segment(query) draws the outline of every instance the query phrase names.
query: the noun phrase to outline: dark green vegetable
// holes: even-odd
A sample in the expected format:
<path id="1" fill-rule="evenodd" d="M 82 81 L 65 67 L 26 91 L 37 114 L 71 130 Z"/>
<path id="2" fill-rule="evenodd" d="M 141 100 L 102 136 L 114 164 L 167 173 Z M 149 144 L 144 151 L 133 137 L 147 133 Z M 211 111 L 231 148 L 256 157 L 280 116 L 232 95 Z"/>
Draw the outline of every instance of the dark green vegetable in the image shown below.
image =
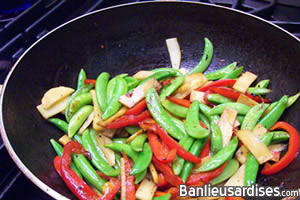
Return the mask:
<path id="1" fill-rule="evenodd" d="M 114 94 L 115 87 L 117 86 L 117 80 L 116 82 L 117 77 L 125 78 L 124 79 L 128 77 L 128 74 L 122 74 L 118 75 L 113 78 L 109 81 L 108 82 L 106 92 L 106 101 L 108 105 L 111 100 Z"/>
<path id="2" fill-rule="evenodd" d="M 119 169 L 120 171 L 120 163 L 121 157 L 119 153 L 117 152 L 115 152 L 115 163 L 114 167 L 115 169 Z"/>
<path id="3" fill-rule="evenodd" d="M 142 134 L 140 135 L 139 135 L 135 138 L 134 139 L 131 143 L 130 141 L 130 147 L 131 145 L 132 149 L 138 152 L 139 152 L 143 151 L 143 147 L 145 142 L 147 138 L 147 135 L 146 134 Z"/>
<path id="4" fill-rule="evenodd" d="M 126 144 L 126 142 L 127 138 L 113 138 L 112 141 L 114 143 L 122 144 Z"/>
<path id="5" fill-rule="evenodd" d="M 146 100 L 147 106 L 152 116 L 160 126 L 166 130 L 170 135 L 179 140 L 185 135 L 185 133 L 175 126 L 173 122 L 170 118 L 166 112 L 163 108 L 159 101 L 158 95 L 153 87 L 152 89 L 149 89 L 146 96 Z"/>
<path id="6" fill-rule="evenodd" d="M 143 171 L 148 167 L 151 162 L 152 158 L 152 150 L 149 144 L 150 143 L 145 143 L 142 151 L 138 153 L 138 157 L 136 161 L 134 161 L 134 164 L 132 168 L 130 173 L 131 175 L 135 175 L 142 172 Z"/>
<path id="7" fill-rule="evenodd" d="M 222 134 L 222 132 L 220 128 L 216 123 L 212 121 L 211 124 L 211 134 L 212 132 L 211 137 L 211 151 L 214 155 L 215 154 L 220 151 L 223 147 Z"/>
<path id="8" fill-rule="evenodd" d="M 67 116 L 70 120 L 74 114 L 81 108 L 86 105 L 92 104 L 92 97 L 90 93 L 86 93 L 79 95 L 71 99 L 68 111 L 65 112 L 66 118 Z"/>
<path id="9" fill-rule="evenodd" d="M 133 77 L 127 76 L 129 77 L 126 77 L 124 78 L 127 83 L 128 89 L 128 91 L 130 91 L 137 87 L 141 82 L 142 80 L 137 79 Z"/>
<path id="10" fill-rule="evenodd" d="M 97 138 L 98 134 L 96 130 L 95 132 L 95 130 L 91 128 L 89 132 L 89 135 L 93 144 L 93 145 L 95 148 L 97 152 L 96 153 L 104 160 L 106 161 L 104 162 L 107 162 L 107 158 L 106 158 L 104 153 L 100 146 L 100 145 Z"/>
<path id="11" fill-rule="evenodd" d="M 212 115 L 208 114 L 210 113 L 212 109 L 208 106 L 205 104 L 201 104 L 200 102 L 199 107 L 201 112 L 208 118 L 210 122 L 213 121 L 216 123 L 218 123 L 219 119 L 220 119 L 218 115 Z"/>
<path id="12" fill-rule="evenodd" d="M 270 93 L 272 90 L 265 88 L 253 87 L 249 87 L 247 91 L 249 93 L 257 95 L 262 95 Z"/>
<path id="13" fill-rule="evenodd" d="M 233 159 L 232 159 L 230 160 L 229 160 L 224 169 L 222 173 L 218 176 L 209 182 L 211 183 L 209 184 L 215 185 L 219 184 L 228 179 L 236 173 L 236 172 L 239 168 L 239 164 L 237 160 Z"/>
<path id="14" fill-rule="evenodd" d="M 183 75 L 178 69 L 172 68 L 155 68 L 157 69 L 153 69 L 152 72 L 162 72 L 162 71 L 166 72 L 170 72 L 175 74 L 175 76 L 182 76 Z"/>
<path id="15" fill-rule="evenodd" d="M 156 197 L 154 197 L 153 200 L 169 200 L 171 198 L 171 194 L 167 194 L 162 196 Z"/>
<path id="16" fill-rule="evenodd" d="M 248 112 L 245 116 L 245 117 L 242 123 L 241 124 L 241 130 L 247 130 L 252 131 L 255 127 L 258 121 L 267 108 L 268 108 L 269 104 L 258 104 L 254 106 L 248 111 Z"/>
<path id="17" fill-rule="evenodd" d="M 227 107 L 231 108 L 237 111 L 239 115 L 240 114 L 245 115 L 250 109 L 250 107 L 244 104 L 238 103 L 225 103 L 218 105 L 211 109 L 211 112 L 210 110 L 209 115 L 211 115 L 222 114 L 226 106 Z"/>
<path id="18" fill-rule="evenodd" d="M 288 107 L 289 107 L 293 105 L 297 100 L 300 96 L 300 92 L 295 95 L 288 98 L 287 108 Z"/>
<path id="19" fill-rule="evenodd" d="M 196 156 L 199 156 L 201 150 L 207 141 L 207 138 L 202 138 L 204 139 L 199 139 L 195 140 L 195 141 L 189 151 L 191 153 Z M 183 169 L 185 169 L 181 171 L 180 177 L 185 183 L 191 171 L 194 166 L 194 163 L 190 162 L 185 162 Z"/>
<path id="20" fill-rule="evenodd" d="M 97 78 L 96 80 L 95 91 L 98 104 L 100 109 L 102 113 L 104 113 L 107 107 L 107 97 L 106 97 L 108 81 L 110 76 L 107 72 L 102 72 Z"/>
<path id="21" fill-rule="evenodd" d="M 244 182 L 245 186 L 251 186 L 249 185 L 255 184 L 258 170 L 259 168 L 259 163 L 250 151 L 248 154 L 248 157 L 246 162 L 245 173 Z M 269 145 L 272 139 L 274 133 L 270 132 L 260 137 L 260 139 L 265 145 Z"/>
<path id="22" fill-rule="evenodd" d="M 238 67 L 238 68 L 229 73 L 225 75 L 222 79 L 234 79 L 238 78 L 241 74 L 243 70 L 243 67 Z"/>
<path id="23" fill-rule="evenodd" d="M 176 72 L 168 71 L 158 71 L 160 72 L 155 72 L 155 73 L 149 76 L 140 83 L 141 84 L 153 78 L 157 79 L 155 80 L 159 80 L 172 76 L 176 76 Z"/>
<path id="24" fill-rule="evenodd" d="M 94 166 L 101 172 L 108 176 L 115 176 L 119 175 L 120 171 L 111 167 L 99 154 L 91 138 L 90 131 L 87 129 L 82 135 L 82 144 L 85 150 L 86 149 L 91 155 L 92 159 L 91 161 Z"/>
<path id="25" fill-rule="evenodd" d="M 50 139 L 50 142 L 57 155 L 61 157 L 63 154 L 63 147 L 53 139 Z M 72 161 L 71 163 L 71 167 L 77 175 L 81 178 L 83 178 L 80 172 L 76 166 Z"/>
<path id="26" fill-rule="evenodd" d="M 181 106 L 177 104 L 173 103 L 168 100 L 165 100 L 161 102 L 161 103 L 166 110 L 172 114 L 178 117 L 185 118 L 187 114 L 188 110 L 188 108 Z"/>
<path id="27" fill-rule="evenodd" d="M 245 118 L 245 115 L 237 115 L 236 119 L 238 120 L 240 124 L 242 124 Z"/>
<path id="28" fill-rule="evenodd" d="M 120 152 L 124 151 L 125 154 L 131 158 L 134 162 L 136 161 L 138 157 L 138 153 L 133 150 L 129 144 L 122 144 L 116 143 L 112 143 L 110 144 L 105 144 L 105 148 L 106 147 L 116 151 Z"/>
<path id="29" fill-rule="evenodd" d="M 184 81 L 184 76 L 181 76 L 177 78 L 170 83 L 160 94 L 160 100 L 162 101 L 166 99 L 166 97 L 171 95 Z"/>
<path id="30" fill-rule="evenodd" d="M 219 94 L 208 94 L 207 96 L 207 100 L 214 103 L 219 104 L 227 103 L 232 102 L 232 100 Z"/>
<path id="31" fill-rule="evenodd" d="M 106 110 L 103 112 L 102 117 L 104 121 L 113 115 L 120 109 L 122 105 L 119 101 L 120 96 L 121 96 L 127 93 L 127 85 L 126 81 L 122 78 L 121 77 L 117 77 L 116 82 L 116 86 L 114 89 L 113 95 L 110 102 L 108 104 Z"/>
<path id="32" fill-rule="evenodd" d="M 199 112 L 199 117 L 200 121 L 202 121 L 206 127 L 210 128 L 210 121 L 204 114 L 200 113 Z"/>
<path id="33" fill-rule="evenodd" d="M 233 62 L 235 63 L 232 63 L 218 70 L 205 74 L 206 78 L 211 81 L 212 80 L 217 80 L 222 78 L 227 74 L 233 71 L 237 64 L 237 62 Z"/>
<path id="34" fill-rule="evenodd" d="M 62 120 L 58 118 L 51 118 L 47 120 L 54 125 L 65 133 L 68 133 L 68 123 L 63 120 Z"/>
<path id="35" fill-rule="evenodd" d="M 145 169 L 145 170 L 135 175 L 135 184 L 138 184 L 139 183 L 143 180 L 147 173 L 147 169 Z"/>
<path id="36" fill-rule="evenodd" d="M 263 80 L 257 83 L 255 87 L 262 88 L 267 88 L 269 84 L 270 80 L 268 79 L 264 80 Z"/>
<path id="37" fill-rule="evenodd" d="M 128 133 L 132 135 L 133 134 L 142 129 L 138 126 L 128 126 L 126 127 L 125 128 L 125 129 Z"/>
<path id="38" fill-rule="evenodd" d="M 275 106 L 260 120 L 260 124 L 262 124 L 266 129 L 270 129 L 278 120 L 283 113 L 287 106 L 288 98 L 287 96 L 283 96 Z"/>
<path id="39" fill-rule="evenodd" d="M 87 105 L 80 108 L 80 110 L 76 112 L 74 116 L 72 117 L 68 126 L 68 135 L 71 139 L 77 131 L 82 125 L 85 121 L 89 115 L 93 110 L 93 106 L 89 105 Z"/>
<path id="40" fill-rule="evenodd" d="M 198 73 L 203 73 L 207 68 L 211 62 L 213 55 L 213 46 L 211 42 L 208 38 L 205 38 L 204 40 L 205 42 L 203 54 L 201 59 L 197 65 L 189 72 L 189 74 Z"/>
<path id="41" fill-rule="evenodd" d="M 85 69 L 81 69 L 78 75 L 77 86 L 77 90 L 83 86 L 85 85 L 84 82 L 84 81 L 87 77 L 86 78 L 86 74 L 84 70 Z"/>
<path id="42" fill-rule="evenodd" d="M 199 169 L 196 169 L 197 172 L 201 172 L 210 171 L 215 169 L 221 165 L 229 159 L 232 158 L 232 157 L 238 146 L 238 140 L 236 136 L 234 136 L 232 140 L 227 144 L 209 160 L 198 168 Z"/>
<path id="43" fill-rule="evenodd" d="M 272 141 L 270 142 L 275 143 L 280 143 L 285 142 L 289 140 L 289 134 L 287 132 L 283 131 L 273 131 L 270 133 L 273 133 Z"/>
<path id="44" fill-rule="evenodd" d="M 184 123 L 180 120 L 174 117 L 170 116 L 169 116 L 171 120 L 177 128 L 181 130 L 182 133 L 184 133 L 184 135 L 188 135 L 186 132 L 185 128 L 184 127 Z"/>

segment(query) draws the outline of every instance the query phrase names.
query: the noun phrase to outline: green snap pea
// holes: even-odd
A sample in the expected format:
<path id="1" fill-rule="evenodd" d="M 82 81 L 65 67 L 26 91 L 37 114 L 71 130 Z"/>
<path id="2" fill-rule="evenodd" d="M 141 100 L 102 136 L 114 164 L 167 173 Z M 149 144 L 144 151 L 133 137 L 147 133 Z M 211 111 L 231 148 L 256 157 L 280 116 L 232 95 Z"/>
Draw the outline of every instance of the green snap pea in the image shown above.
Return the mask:
<path id="1" fill-rule="evenodd" d="M 188 110 L 188 108 L 181 106 L 177 104 L 173 103 L 168 100 L 165 100 L 161 102 L 161 103 L 166 110 L 172 114 L 178 117 L 185 118 L 187 114 Z"/>
<path id="2" fill-rule="evenodd" d="M 106 181 L 98 175 L 96 171 L 91 165 L 85 156 L 81 154 L 74 154 L 73 153 L 72 158 L 76 166 L 79 170 L 82 175 L 90 184 L 94 186 L 97 190 L 102 192 L 102 189 Z"/>
<path id="3" fill-rule="evenodd" d="M 238 103 L 226 103 L 218 105 L 211 109 L 212 110 L 208 113 L 211 115 L 222 114 L 226 106 L 227 107 L 228 107 L 237 111 L 239 115 L 240 114 L 245 115 L 250 109 L 250 107 L 244 104 Z"/>
<path id="4" fill-rule="evenodd" d="M 148 167 L 151 162 L 152 158 L 152 150 L 149 144 L 150 143 L 145 143 L 142 151 L 138 153 L 138 157 L 136 161 L 135 161 L 130 173 L 131 175 L 135 175 L 142 172 L 143 171 Z"/>
<path id="5" fill-rule="evenodd" d="M 214 155 L 215 154 L 220 151 L 223 147 L 222 134 L 222 132 L 220 128 L 216 123 L 212 121 L 211 124 L 211 134 L 212 132 L 211 137 L 211 151 Z"/>
<path id="6" fill-rule="evenodd" d="M 208 118 L 210 122 L 213 121 L 216 123 L 218 123 L 219 119 L 220 119 L 218 115 L 212 115 L 208 114 L 210 113 L 212 109 L 208 106 L 204 104 L 201 104 L 200 102 L 199 107 L 201 112 Z"/>
<path id="7" fill-rule="evenodd" d="M 92 159 L 91 161 L 94 166 L 101 172 L 108 176 L 117 176 L 120 172 L 120 170 L 117 170 L 111 167 L 99 154 L 91 138 L 90 132 L 87 128 L 87 130 L 83 132 L 82 137 L 82 144 L 85 150 L 86 149 L 91 155 Z"/>
<path id="8" fill-rule="evenodd" d="M 187 133 L 184 127 L 184 123 L 180 120 L 174 117 L 170 116 L 169 116 L 171 120 L 177 128 L 181 130 L 181 132 L 185 135 L 187 135 Z"/>
<path id="9" fill-rule="evenodd" d="M 204 128 L 200 125 L 199 114 L 199 102 L 194 100 L 188 111 L 185 123 L 185 128 L 187 132 L 191 137 L 199 139 L 204 138 L 208 136 L 210 132 L 209 130 Z"/>
<path id="10" fill-rule="evenodd" d="M 199 117 L 200 121 L 202 121 L 206 127 L 207 126 L 209 129 L 210 127 L 210 121 L 209 120 L 204 114 L 200 113 L 199 112 Z"/>
<path id="11" fill-rule="evenodd" d="M 145 142 L 147 138 L 147 135 L 145 134 L 140 134 L 142 135 L 138 135 L 130 144 L 130 145 L 132 148 L 134 150 L 138 152 L 139 152 L 143 151 L 143 147 Z"/>
<path id="12" fill-rule="evenodd" d="M 267 88 L 269 84 L 270 80 L 268 79 L 264 80 L 263 80 L 257 83 L 255 87 L 262 88 Z"/>
<path id="13" fill-rule="evenodd" d="M 214 103 L 219 104 L 227 103 L 232 102 L 232 100 L 219 94 L 208 94 L 207 96 L 207 100 Z"/>
<path id="14" fill-rule="evenodd" d="M 238 68 L 229 73 L 225 75 L 222 79 L 234 79 L 239 77 L 243 70 L 243 67 L 238 67 Z"/>
<path id="15" fill-rule="evenodd" d="M 132 135 L 133 134 L 142 129 L 138 126 L 128 126 L 126 127 L 125 128 L 125 129 L 128 133 Z"/>
<path id="16" fill-rule="evenodd" d="M 255 184 L 258 170 L 259 168 L 259 163 L 250 151 L 248 154 L 247 162 L 246 160 L 245 173 L 244 182 L 245 186 L 251 186 L 249 185 Z M 272 139 L 273 135 L 273 133 L 271 132 L 268 133 L 260 137 L 260 139 L 265 145 L 269 145 Z"/>
<path id="17" fill-rule="evenodd" d="M 272 142 L 273 143 L 278 143 L 285 142 L 289 140 L 289 134 L 287 132 L 283 131 L 274 131 L 270 132 L 273 133 Z"/>
<path id="18" fill-rule="evenodd" d="M 179 156 L 176 156 L 176 157 L 173 161 L 172 165 L 173 171 L 175 175 L 180 175 L 181 172 L 183 168 L 185 161 L 184 159 Z M 192 145 L 194 141 L 195 140 L 191 137 L 187 135 L 179 141 L 179 145 L 181 145 L 186 151 L 190 151 L 189 150 Z"/>
<path id="19" fill-rule="evenodd" d="M 85 85 L 84 82 L 84 81 L 87 77 L 86 78 L 86 74 L 84 70 L 85 69 L 81 69 L 78 75 L 77 85 L 77 89 L 78 89 Z"/>
<path id="20" fill-rule="evenodd" d="M 255 127 L 258 121 L 267 108 L 268 108 L 269 104 L 258 104 L 254 106 L 248 111 L 248 112 L 245 116 L 245 117 L 242 123 L 241 124 L 241 130 L 247 130 L 252 131 Z"/>
<path id="21" fill-rule="evenodd" d="M 82 125 L 89 115 L 93 110 L 93 106 L 89 105 L 87 105 L 80 108 L 80 110 L 76 112 L 74 116 L 72 117 L 68 126 L 68 135 L 71 139 L 77 131 Z"/>
<path id="22" fill-rule="evenodd" d="M 199 169 L 196 169 L 197 172 L 201 172 L 210 171 L 215 169 L 221 165 L 229 159 L 232 158 L 232 157 L 238 146 L 238 140 L 236 136 L 234 136 L 232 140 L 227 144 L 209 160 L 198 168 Z"/>
<path id="23" fill-rule="evenodd" d="M 122 105 L 119 101 L 120 96 L 121 96 L 127 93 L 128 90 L 126 81 L 122 78 L 121 77 L 117 77 L 116 82 L 116 86 L 113 93 L 114 93 L 113 98 L 112 96 L 111 100 L 107 106 L 107 107 L 102 116 L 103 120 L 105 120 L 112 116 L 113 115 L 120 109 Z"/>
<path id="24" fill-rule="evenodd" d="M 167 194 L 162 196 L 156 197 L 154 197 L 153 200 L 169 200 L 171 198 L 171 194 Z"/>
<path id="25" fill-rule="evenodd" d="M 106 72 L 102 72 L 97 78 L 96 81 L 95 89 L 96 97 L 99 107 L 102 113 L 104 113 L 107 107 L 107 99 L 106 95 L 107 91 L 107 87 L 110 75 Z"/>
<path id="26" fill-rule="evenodd" d="M 283 96 L 275 106 L 262 118 L 260 122 L 266 129 L 270 129 L 277 121 L 283 113 L 287 106 L 288 98 L 287 96 Z"/>
<path id="27" fill-rule="evenodd" d="M 267 94 L 271 92 L 271 90 L 266 88 L 253 87 L 249 87 L 247 91 L 249 93 L 256 95 L 262 95 Z"/>
<path id="28" fill-rule="evenodd" d="M 222 78 L 227 74 L 233 71 L 237 64 L 237 62 L 234 62 L 218 70 L 205 74 L 205 75 L 209 81 L 221 79 Z"/>
<path id="29" fill-rule="evenodd" d="M 201 150 L 207 141 L 207 138 L 202 138 L 204 139 L 199 139 L 195 140 L 195 141 L 189 151 L 191 153 L 196 156 L 199 156 Z M 194 166 L 194 163 L 190 162 L 185 162 L 183 169 L 180 175 L 180 177 L 185 183 L 191 171 Z"/>
<path id="30" fill-rule="evenodd" d="M 119 77 L 124 78 L 124 81 L 126 77 L 127 79 L 128 74 L 121 74 L 117 76 L 116 76 L 110 80 L 108 82 L 106 92 L 106 101 L 108 105 L 111 100 L 114 94 L 115 87 L 117 86 L 116 80 L 118 76 Z"/>
<path id="31" fill-rule="evenodd" d="M 60 157 L 63 155 L 63 147 L 53 139 L 50 139 L 50 142 L 57 155 Z M 76 166 L 72 161 L 71 163 L 71 167 L 74 171 L 81 179 L 83 178 L 80 172 Z"/>
<path id="32" fill-rule="evenodd" d="M 242 124 L 245 118 L 245 115 L 237 115 L 236 119 L 238 120 L 240 124 Z"/>
<path id="33" fill-rule="evenodd" d="M 211 179 L 210 184 L 215 185 L 219 184 L 228 179 L 236 173 L 236 172 L 239 168 L 239 164 L 237 160 L 235 159 L 231 159 L 226 165 L 222 173 L 218 176 L 212 180 Z"/>
<path id="34" fill-rule="evenodd" d="M 54 125 L 65 133 L 68 133 L 68 123 L 63 120 L 62 120 L 58 118 L 51 118 L 47 120 Z"/>
<path id="35" fill-rule="evenodd" d="M 106 162 L 107 162 L 107 158 L 106 158 L 104 153 L 100 146 L 100 145 L 97 138 L 98 134 L 97 131 L 92 128 L 91 128 L 89 132 L 90 139 L 88 138 L 89 143 L 91 140 L 93 144 L 93 146 L 96 148 L 92 150 L 96 150 L 96 152 L 94 153 L 96 153 Z"/>
<path id="36" fill-rule="evenodd" d="M 149 76 L 140 83 L 141 84 L 153 78 L 157 79 L 155 80 L 159 80 L 172 76 L 176 76 L 176 73 L 171 71 L 158 71 L 160 72 L 155 72 L 155 73 Z"/>
<path id="37" fill-rule="evenodd" d="M 171 95 L 184 81 L 184 76 L 181 76 L 177 78 L 171 82 L 172 83 L 168 85 L 160 94 L 160 100 L 162 101 L 166 99 L 166 97 Z"/>
<path id="38" fill-rule="evenodd" d="M 147 169 L 146 169 L 141 172 L 135 175 L 135 184 L 137 184 L 141 182 L 143 180 L 147 173 Z"/>
<path id="39" fill-rule="evenodd" d="M 204 41 L 205 41 L 203 54 L 200 61 L 199 62 L 190 72 L 189 74 L 198 73 L 203 73 L 207 68 L 211 62 L 213 55 L 213 46 L 211 42 L 208 38 L 205 38 Z"/>
<path id="40" fill-rule="evenodd" d="M 65 111 L 65 115 L 67 122 L 70 122 L 71 116 L 69 115 L 69 111 L 70 105 L 74 98 L 76 98 L 76 97 L 81 95 L 85 93 L 88 93 L 93 87 L 93 85 L 91 84 L 87 84 L 89 85 L 85 85 L 75 91 L 72 95 L 70 99 L 71 100 L 68 100 Z"/>
<path id="41" fill-rule="evenodd" d="M 120 171 L 120 163 L 121 157 L 119 153 L 117 152 L 115 152 L 115 166 L 114 164 L 115 169 L 119 169 Z"/>
<path id="42" fill-rule="evenodd" d="M 182 72 L 181 73 L 178 69 L 172 68 L 155 68 L 157 69 L 153 69 L 152 72 L 161 72 L 161 71 L 174 73 L 175 76 L 182 76 L 183 75 Z"/>
<path id="43" fill-rule="evenodd" d="M 297 100 L 300 96 L 300 92 L 295 95 L 288 98 L 287 108 L 288 107 L 289 107 L 293 105 Z"/>
<path id="44" fill-rule="evenodd" d="M 173 122 L 170 118 L 166 112 L 163 108 L 159 101 L 158 95 L 155 89 L 154 88 L 150 88 L 152 89 L 149 89 L 146 96 L 146 100 L 147 106 L 151 114 L 158 124 L 167 131 L 170 135 L 179 140 L 186 134 L 176 127 Z"/>
<path id="45" fill-rule="evenodd" d="M 81 108 L 86 105 L 88 105 L 92 103 L 92 98 L 90 93 L 85 93 L 83 94 L 82 94 L 73 98 L 70 102 L 70 106 L 69 107 L 68 112 L 65 112 L 66 118 L 67 116 L 70 120 L 74 114 Z"/>
<path id="46" fill-rule="evenodd" d="M 126 142 L 127 138 L 113 138 L 112 141 L 114 143 L 122 144 L 126 144 Z"/>
<path id="47" fill-rule="evenodd" d="M 129 144 L 122 144 L 116 143 L 112 143 L 110 144 L 105 144 L 105 147 L 109 148 L 115 151 L 121 152 L 124 151 L 126 155 L 130 157 L 135 163 L 138 157 L 138 153 L 133 150 Z"/>
<path id="48" fill-rule="evenodd" d="M 126 77 L 124 78 L 127 83 L 128 89 L 128 91 L 130 91 L 137 87 L 140 83 L 142 80 L 137 79 L 133 77 L 127 76 L 129 77 Z"/>
<path id="49" fill-rule="evenodd" d="M 82 140 L 81 136 L 76 133 L 73 137 L 72 139 L 75 141 L 80 142 L 78 143 L 82 144 Z"/>

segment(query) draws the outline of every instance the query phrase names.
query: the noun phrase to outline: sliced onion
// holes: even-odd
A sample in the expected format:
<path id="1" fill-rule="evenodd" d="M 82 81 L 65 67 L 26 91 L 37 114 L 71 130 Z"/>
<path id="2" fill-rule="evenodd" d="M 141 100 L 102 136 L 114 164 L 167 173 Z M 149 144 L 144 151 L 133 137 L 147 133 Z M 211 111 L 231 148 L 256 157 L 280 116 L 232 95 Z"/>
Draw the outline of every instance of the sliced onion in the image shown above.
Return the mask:
<path id="1" fill-rule="evenodd" d="M 173 68 L 178 69 L 180 68 L 181 58 L 181 52 L 179 44 L 177 38 L 175 37 L 176 38 L 172 38 L 166 39 L 166 42 L 170 58 L 171 62 Z"/>

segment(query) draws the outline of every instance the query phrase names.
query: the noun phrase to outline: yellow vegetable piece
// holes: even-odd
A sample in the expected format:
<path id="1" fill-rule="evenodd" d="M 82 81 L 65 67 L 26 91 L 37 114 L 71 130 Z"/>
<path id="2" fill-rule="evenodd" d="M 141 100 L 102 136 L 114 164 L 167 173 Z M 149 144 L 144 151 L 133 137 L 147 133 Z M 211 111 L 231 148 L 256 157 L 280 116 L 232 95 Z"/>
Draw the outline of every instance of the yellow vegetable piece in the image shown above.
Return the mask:
<path id="1" fill-rule="evenodd" d="M 47 91 L 42 98 L 41 103 L 42 107 L 47 110 L 66 97 L 70 95 L 74 92 L 74 89 L 68 87 L 60 86 L 58 87 L 52 88 Z"/>
<path id="2" fill-rule="evenodd" d="M 143 80 L 152 75 L 153 74 L 155 73 L 151 71 L 142 70 L 133 75 L 134 78 L 138 79 Z"/>
<path id="3" fill-rule="evenodd" d="M 175 37 L 176 38 L 172 38 L 166 39 L 166 43 L 168 50 L 172 66 L 172 68 L 179 69 L 181 61 L 181 52 L 179 44 L 177 38 Z"/>
<path id="4" fill-rule="evenodd" d="M 97 131 L 101 131 L 105 128 L 102 125 L 103 123 L 101 110 L 100 110 L 96 97 L 95 90 L 91 90 L 90 93 L 91 94 L 94 108 L 93 123 L 92 125 L 95 130 Z"/>
<path id="5" fill-rule="evenodd" d="M 153 182 L 156 184 L 158 183 L 158 174 L 153 164 L 151 162 L 149 166 L 149 167 L 151 175 L 152 175 Z"/>
<path id="6" fill-rule="evenodd" d="M 231 178 L 226 182 L 224 186 L 244 186 L 244 180 L 245 172 L 245 168 L 246 164 L 243 164 Z"/>
<path id="7" fill-rule="evenodd" d="M 243 94 L 240 94 L 237 100 L 238 103 L 241 103 L 249 106 L 252 107 L 258 104 L 259 103 L 255 101 L 247 96 Z"/>
<path id="8" fill-rule="evenodd" d="M 36 107 L 37 109 L 44 118 L 47 119 L 57 114 L 63 112 L 61 111 L 65 110 L 67 103 L 70 97 L 69 95 L 68 97 L 66 97 L 60 101 L 50 108 L 49 109 L 45 109 L 42 105 L 43 104 L 41 104 Z"/>
<path id="9" fill-rule="evenodd" d="M 237 80 L 235 84 L 233 85 L 233 89 L 234 89 L 239 92 L 241 93 L 245 93 L 248 89 L 251 84 L 256 80 L 257 77 L 258 76 L 252 73 L 247 71 L 248 72 L 243 73 Z"/>
<path id="10" fill-rule="evenodd" d="M 102 122 L 104 123 L 102 123 L 103 127 L 104 127 L 111 122 L 115 120 L 123 115 L 124 115 L 127 110 L 127 109 L 126 107 L 122 107 L 120 110 L 108 119 Z"/>
<path id="11" fill-rule="evenodd" d="M 72 140 L 71 138 L 66 135 L 64 135 L 60 138 L 59 139 L 58 141 L 63 145 L 65 145 Z"/>
<path id="12" fill-rule="evenodd" d="M 235 156 L 235 157 L 239 162 L 239 163 L 243 164 L 246 163 L 248 155 L 249 150 L 247 148 L 245 145 L 243 145 L 236 151 Z"/>
<path id="13" fill-rule="evenodd" d="M 226 107 L 224 110 L 218 123 L 218 125 L 220 128 L 222 132 L 223 143 L 223 147 L 229 142 L 232 136 L 233 132 L 233 127 L 235 123 L 237 115 L 238 112 L 230 108 Z"/>
<path id="14" fill-rule="evenodd" d="M 150 180 L 146 178 L 141 182 L 141 183 L 138 188 L 136 192 L 136 198 L 142 200 L 152 200 L 152 199 L 157 188 L 157 186 Z"/>
<path id="15" fill-rule="evenodd" d="M 194 90 L 193 89 L 190 95 L 190 101 L 192 102 L 196 100 L 200 102 L 201 103 L 205 103 L 203 104 L 207 103 L 204 101 L 204 94 L 206 93 L 198 91 Z"/>
<path id="16" fill-rule="evenodd" d="M 105 147 L 105 144 L 111 144 L 112 142 L 113 141 L 109 138 L 101 134 L 98 134 L 97 137 L 97 141 L 101 149 L 102 150 L 107 161 L 110 166 L 114 166 L 115 164 L 115 155 L 114 151 L 110 149 Z"/>

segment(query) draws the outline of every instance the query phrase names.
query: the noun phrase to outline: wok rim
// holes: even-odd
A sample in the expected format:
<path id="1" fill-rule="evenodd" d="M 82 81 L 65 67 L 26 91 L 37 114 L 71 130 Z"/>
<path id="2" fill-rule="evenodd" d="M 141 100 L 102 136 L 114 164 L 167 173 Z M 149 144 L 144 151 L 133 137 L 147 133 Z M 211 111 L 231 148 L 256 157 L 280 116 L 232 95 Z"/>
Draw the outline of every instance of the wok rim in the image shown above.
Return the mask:
<path id="1" fill-rule="evenodd" d="M 128 3 L 112 6 L 97 10 L 84 14 L 64 23 L 53 29 L 39 39 L 30 46 L 18 59 L 10 70 L 4 82 L 1 93 L 0 100 L 0 133 L 4 144 L 10 156 L 18 167 L 27 178 L 43 191 L 53 198 L 58 199 L 66 200 L 70 199 L 66 197 L 50 187 L 42 181 L 30 171 L 17 155 L 12 146 L 9 140 L 4 126 L 3 119 L 3 101 L 4 95 L 6 88 L 8 82 L 15 69 L 24 56 L 38 43 L 49 35 L 53 33 L 57 30 L 67 25 L 87 16 L 96 14 L 103 11 L 121 7 L 144 4 L 163 3 L 182 3 L 197 4 L 203 6 L 215 7 L 226 10 L 235 12 L 249 16 L 266 23 L 282 31 L 300 43 L 300 39 L 295 36 L 291 33 L 277 25 L 270 22 L 262 18 L 246 12 L 227 7 L 219 5 L 212 4 L 200 2 L 188 1 L 181 1 L 181 2 L 174 0 L 158 0 L 156 1 L 149 1 Z"/>

